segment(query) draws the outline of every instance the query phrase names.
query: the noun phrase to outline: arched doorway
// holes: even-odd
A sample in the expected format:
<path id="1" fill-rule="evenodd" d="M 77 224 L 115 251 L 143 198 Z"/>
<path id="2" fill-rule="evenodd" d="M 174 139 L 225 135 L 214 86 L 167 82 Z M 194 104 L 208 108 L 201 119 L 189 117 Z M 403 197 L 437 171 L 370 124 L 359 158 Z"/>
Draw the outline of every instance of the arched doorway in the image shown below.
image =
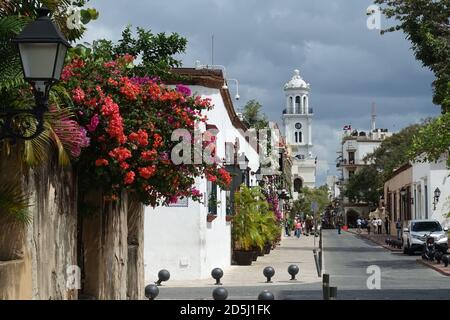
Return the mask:
<path id="1" fill-rule="evenodd" d="M 294 192 L 296 192 L 300 193 L 302 188 L 303 188 L 303 180 L 300 178 L 296 178 L 294 181 Z"/>
<path id="2" fill-rule="evenodd" d="M 359 216 L 360 218 L 360 213 L 357 211 L 353 209 L 349 209 L 346 214 L 347 220 L 347 225 L 351 228 L 356 228 L 357 225 L 356 222 L 358 218 Z"/>

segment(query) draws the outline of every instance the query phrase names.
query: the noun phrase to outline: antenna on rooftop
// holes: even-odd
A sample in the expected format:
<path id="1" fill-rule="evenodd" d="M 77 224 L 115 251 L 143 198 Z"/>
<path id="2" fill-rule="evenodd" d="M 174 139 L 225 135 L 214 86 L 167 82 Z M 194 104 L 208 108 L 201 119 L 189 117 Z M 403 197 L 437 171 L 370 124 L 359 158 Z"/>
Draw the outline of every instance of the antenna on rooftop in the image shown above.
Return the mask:
<path id="1" fill-rule="evenodd" d="M 371 128 L 372 132 L 375 131 L 376 127 L 376 106 L 374 101 L 372 104 L 372 109 L 371 124 Z"/>

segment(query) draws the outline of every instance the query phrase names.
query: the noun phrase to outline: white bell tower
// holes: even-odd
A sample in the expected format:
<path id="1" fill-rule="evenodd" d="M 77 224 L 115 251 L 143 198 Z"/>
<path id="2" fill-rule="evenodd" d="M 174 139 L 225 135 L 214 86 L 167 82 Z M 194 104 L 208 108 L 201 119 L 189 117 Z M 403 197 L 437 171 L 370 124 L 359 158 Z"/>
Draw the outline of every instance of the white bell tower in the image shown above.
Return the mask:
<path id="1" fill-rule="evenodd" d="M 285 84 L 284 88 L 285 98 L 285 108 L 282 115 L 285 136 L 287 145 L 290 147 L 294 162 L 293 165 L 293 183 L 294 189 L 299 189 L 297 186 L 315 188 L 316 160 L 312 150 L 313 146 L 312 133 L 312 128 L 313 110 L 310 106 L 309 102 L 310 84 L 303 80 L 299 70 L 294 70 L 294 74 L 291 80 Z"/>

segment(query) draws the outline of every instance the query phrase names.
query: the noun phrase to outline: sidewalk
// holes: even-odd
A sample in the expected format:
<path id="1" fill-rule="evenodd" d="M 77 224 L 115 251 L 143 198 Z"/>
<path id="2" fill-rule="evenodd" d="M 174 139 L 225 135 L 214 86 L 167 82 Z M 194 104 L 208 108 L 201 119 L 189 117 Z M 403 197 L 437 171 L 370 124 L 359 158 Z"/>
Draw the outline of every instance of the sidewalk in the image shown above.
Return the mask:
<path id="1" fill-rule="evenodd" d="M 287 285 L 309 283 L 314 283 L 320 281 L 318 277 L 313 254 L 314 242 L 314 237 L 302 235 L 299 240 L 295 237 L 283 237 L 281 245 L 267 255 L 258 258 L 256 262 L 253 262 L 251 266 L 240 266 L 232 265 L 228 270 L 224 270 L 224 275 L 221 281 L 227 287 L 258 286 L 267 286 L 266 279 L 263 274 L 263 269 L 268 266 L 275 268 L 275 274 L 272 279 L 273 285 Z M 208 279 L 192 281 L 179 281 L 171 279 L 163 285 L 168 288 L 179 287 L 214 287 L 215 280 L 212 277 Z M 300 272 L 296 277 L 298 281 L 290 281 L 290 276 L 287 270 L 290 264 L 295 264 L 299 266 Z M 316 245 L 318 246 L 320 238 L 316 238 Z"/>
<path id="2" fill-rule="evenodd" d="M 371 241 L 391 251 L 397 252 L 401 252 L 402 250 L 403 249 L 399 249 L 386 245 L 386 242 L 385 242 L 387 238 L 391 238 L 391 239 L 395 238 L 395 235 L 379 234 L 368 234 L 366 230 L 362 230 L 362 231 L 359 235 L 356 230 L 357 229 L 348 229 L 347 232 L 352 233 L 364 239 L 370 240 Z"/>

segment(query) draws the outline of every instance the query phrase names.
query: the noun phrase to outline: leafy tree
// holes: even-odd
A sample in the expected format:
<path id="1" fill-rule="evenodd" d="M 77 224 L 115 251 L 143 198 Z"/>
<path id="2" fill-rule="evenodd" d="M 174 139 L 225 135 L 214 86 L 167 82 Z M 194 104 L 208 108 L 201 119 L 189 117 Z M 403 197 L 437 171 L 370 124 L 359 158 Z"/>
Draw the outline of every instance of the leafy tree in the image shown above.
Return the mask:
<path id="1" fill-rule="evenodd" d="M 374 165 L 365 166 L 359 170 L 349 179 L 348 183 L 345 187 L 344 191 L 344 195 L 349 198 L 353 202 L 363 202 L 377 207 L 379 199 L 383 192 L 383 181 L 382 176 L 379 172 Z"/>
<path id="2" fill-rule="evenodd" d="M 424 162 L 430 162 L 439 160 L 443 156 L 445 156 L 447 160 L 447 165 L 450 169 L 450 160 L 449 156 L 450 146 L 450 113 L 446 113 L 440 117 L 436 118 L 428 125 L 420 129 L 418 133 L 414 137 L 411 145 L 408 151 L 408 157 L 411 159 L 418 160 Z"/>
<path id="3" fill-rule="evenodd" d="M 388 180 L 396 169 L 410 160 L 410 156 L 408 155 L 408 151 L 412 144 L 415 136 L 426 123 L 429 123 L 430 120 L 425 120 L 423 124 L 413 124 L 403 129 L 399 132 L 385 139 L 374 152 L 366 156 L 364 160 L 372 164 L 374 168 L 378 171 L 383 182 Z"/>
<path id="4" fill-rule="evenodd" d="M 133 71 L 136 76 L 158 76 L 164 79 L 175 77 L 170 72 L 170 68 L 181 67 L 181 61 L 173 57 L 177 54 L 184 53 L 187 44 L 187 40 L 176 33 L 169 34 L 163 33 L 153 34 L 150 30 L 146 30 L 138 27 L 136 37 L 133 36 L 131 26 L 127 26 L 122 33 L 122 37 L 116 44 L 109 40 L 101 39 L 93 42 L 92 49 L 80 44 L 74 52 L 80 56 L 84 56 L 92 54 L 95 59 L 108 61 L 113 59 L 118 56 L 129 54 L 140 59 L 138 65 L 133 66 Z"/>
<path id="5" fill-rule="evenodd" d="M 315 189 L 311 189 L 307 187 L 302 188 L 302 195 L 300 199 L 294 201 L 293 206 L 292 212 L 295 214 L 301 214 L 312 216 L 314 215 L 311 206 L 314 201 L 318 204 L 318 214 L 322 213 L 329 204 L 330 202 L 328 195 L 328 188 L 326 185 Z"/>
<path id="6" fill-rule="evenodd" d="M 247 127 L 257 129 L 264 129 L 268 127 L 268 121 L 266 115 L 262 111 L 262 106 L 257 100 L 253 99 L 248 101 L 244 107 L 243 116 L 243 120 Z"/>
<path id="7" fill-rule="evenodd" d="M 379 4 L 386 17 L 397 20 L 398 24 L 382 31 L 381 33 L 402 30 L 406 35 L 408 40 L 411 41 L 415 57 L 419 60 L 435 74 L 436 78 L 434 82 L 434 95 L 433 102 L 441 106 L 443 113 L 450 111 L 450 12 L 450 2 L 446 0 L 375 0 L 375 4 Z"/>

